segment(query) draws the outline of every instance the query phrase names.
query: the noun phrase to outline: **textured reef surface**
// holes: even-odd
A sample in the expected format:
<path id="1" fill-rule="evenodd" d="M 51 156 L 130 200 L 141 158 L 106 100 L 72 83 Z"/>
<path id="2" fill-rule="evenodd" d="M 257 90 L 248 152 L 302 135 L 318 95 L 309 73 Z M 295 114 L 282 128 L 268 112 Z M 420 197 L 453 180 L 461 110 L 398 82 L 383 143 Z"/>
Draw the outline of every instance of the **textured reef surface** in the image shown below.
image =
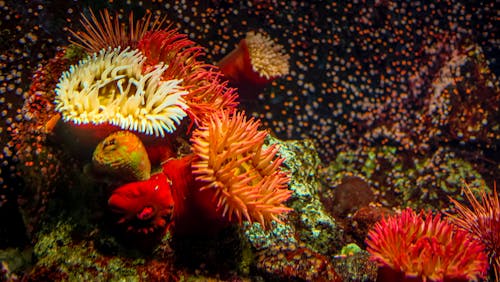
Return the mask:
<path id="1" fill-rule="evenodd" d="M 273 0 L 241 1 L 90 1 L 0 0 L 0 233 L 0 281 L 498 281 L 500 277 L 500 202 L 497 190 L 500 168 L 500 39 L 496 1 L 288 1 Z"/>

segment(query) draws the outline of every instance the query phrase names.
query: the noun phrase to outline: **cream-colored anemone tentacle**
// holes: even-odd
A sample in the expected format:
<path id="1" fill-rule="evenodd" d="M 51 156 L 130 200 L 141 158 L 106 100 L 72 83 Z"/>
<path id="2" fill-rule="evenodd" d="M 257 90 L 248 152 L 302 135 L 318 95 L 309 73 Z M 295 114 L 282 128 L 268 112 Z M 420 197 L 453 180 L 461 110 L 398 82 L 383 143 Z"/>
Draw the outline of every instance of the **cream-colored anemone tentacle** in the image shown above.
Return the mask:
<path id="1" fill-rule="evenodd" d="M 127 48 L 122 51 L 119 47 L 114 49 L 104 49 L 81 61 L 76 65 L 71 66 L 69 70 L 63 73 L 56 88 L 56 111 L 60 112 L 64 121 L 69 121 L 79 124 L 96 124 L 109 123 L 124 129 L 162 137 L 167 133 L 173 132 L 186 115 L 187 106 L 183 98 L 188 92 L 180 86 L 182 79 L 162 80 L 162 75 L 168 67 L 162 63 L 157 65 L 146 73 L 142 72 L 144 63 L 146 59 L 139 50 L 131 50 Z"/>

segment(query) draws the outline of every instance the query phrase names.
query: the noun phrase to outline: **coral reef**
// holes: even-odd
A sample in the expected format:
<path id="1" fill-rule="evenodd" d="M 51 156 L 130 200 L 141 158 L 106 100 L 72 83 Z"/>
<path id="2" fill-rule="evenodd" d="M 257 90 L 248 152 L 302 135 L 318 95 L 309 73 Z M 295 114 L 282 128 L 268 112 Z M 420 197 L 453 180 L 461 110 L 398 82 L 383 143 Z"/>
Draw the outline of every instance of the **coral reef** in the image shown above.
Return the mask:
<path id="1" fill-rule="evenodd" d="M 472 164 L 460 158 L 449 148 L 441 147 L 431 154 L 420 156 L 407 155 L 390 146 L 379 146 L 377 147 L 362 147 L 355 150 L 346 151 L 338 154 L 335 160 L 322 170 L 325 177 L 324 186 L 333 188 L 328 190 L 322 195 L 323 201 L 330 202 L 336 192 L 335 188 L 340 185 L 343 178 L 347 176 L 354 176 L 366 180 L 374 192 L 376 201 L 387 207 L 412 207 L 416 209 L 434 209 L 445 210 L 451 207 L 448 196 L 462 200 L 461 189 L 463 181 L 470 183 L 471 190 L 478 191 L 485 189 L 483 176 L 474 169 Z M 353 206 L 356 204 L 352 203 L 345 205 Z"/>

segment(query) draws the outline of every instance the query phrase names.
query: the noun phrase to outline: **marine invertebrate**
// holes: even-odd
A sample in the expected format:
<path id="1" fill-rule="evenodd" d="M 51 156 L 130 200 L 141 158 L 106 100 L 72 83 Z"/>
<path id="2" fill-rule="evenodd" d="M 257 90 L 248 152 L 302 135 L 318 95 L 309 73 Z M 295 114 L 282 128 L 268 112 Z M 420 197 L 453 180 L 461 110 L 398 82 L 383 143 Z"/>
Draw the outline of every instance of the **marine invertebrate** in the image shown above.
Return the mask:
<path id="1" fill-rule="evenodd" d="M 143 17 L 137 20 L 134 20 L 133 12 L 129 14 L 128 25 L 124 25 L 120 24 L 118 14 L 112 17 L 107 9 L 100 11 L 100 20 L 95 16 L 94 12 L 90 8 L 90 17 L 85 16 L 82 12 L 82 17 L 80 21 L 85 31 L 73 31 L 71 28 L 70 31 L 77 40 L 72 42 L 83 48 L 89 53 L 94 53 L 104 49 L 121 47 L 123 50 L 127 47 L 135 48 L 138 42 L 147 32 L 160 29 L 165 19 L 160 19 L 156 17 L 152 23 L 151 20 L 152 14 L 148 13 Z"/>
<path id="2" fill-rule="evenodd" d="M 177 79 L 165 81 L 161 77 L 168 66 L 160 64 L 150 71 L 145 73 L 141 72 L 146 58 L 137 50 L 122 49 L 119 47 L 114 49 L 104 49 L 88 58 L 81 60 L 78 65 L 73 65 L 68 71 L 64 72 L 56 88 L 56 95 L 55 99 L 56 111 L 60 112 L 63 120 L 77 125 L 82 124 L 110 124 L 125 129 L 137 131 L 156 136 L 162 136 L 175 130 L 176 126 L 186 115 L 184 110 L 186 106 L 182 97 L 188 92 L 179 86 L 181 80 Z"/>
<path id="3" fill-rule="evenodd" d="M 451 216 L 452 222 L 458 227 L 471 234 L 476 239 L 483 243 L 489 256 L 490 262 L 492 269 L 497 280 L 500 279 L 500 202 L 498 193 L 495 185 L 492 193 L 487 193 L 484 189 L 480 193 L 480 201 L 476 198 L 472 190 L 466 185 L 464 192 L 470 207 L 465 205 L 450 197 L 451 202 L 455 205 L 456 214 Z"/>
<path id="4" fill-rule="evenodd" d="M 169 226 L 173 219 L 174 211 L 174 201 L 171 192 L 171 183 L 165 174 L 161 173 L 153 174 L 149 180 L 129 183 L 115 189 L 108 200 L 108 204 L 113 211 L 121 216 L 118 222 L 126 225 L 127 230 L 146 234 L 157 231 L 162 232 Z"/>
<path id="5" fill-rule="evenodd" d="M 128 131 L 119 131 L 111 134 L 98 144 L 92 156 L 93 169 L 123 182 L 131 182 L 141 180 L 145 180 L 150 178 L 151 166 L 146 149 L 138 136 Z"/>
<path id="6" fill-rule="evenodd" d="M 255 89 L 266 85 L 270 82 L 277 78 L 288 74 L 289 70 L 289 56 L 284 51 L 282 46 L 276 43 L 266 34 L 258 33 L 252 31 L 247 33 L 245 38 L 241 40 L 237 48 L 227 55 L 217 64 L 226 77 L 240 89 L 240 91 L 244 91 L 248 88 Z"/>
<path id="7" fill-rule="evenodd" d="M 147 58 L 144 68 L 146 70 L 162 62 L 170 67 L 163 73 L 163 79 L 171 80 L 176 79 L 182 80 L 179 84 L 189 91 L 184 97 L 187 106 L 186 110 L 194 123 L 198 124 L 212 113 L 221 110 L 234 110 L 237 106 L 235 89 L 227 86 L 227 82 L 222 81 L 220 72 L 215 67 L 200 60 L 200 56 L 204 55 L 203 48 L 197 45 L 192 41 L 187 38 L 187 35 L 180 33 L 175 29 L 170 29 L 147 32 L 138 44 L 138 48 Z"/>
<path id="8" fill-rule="evenodd" d="M 263 228 L 269 227 L 270 221 L 279 221 L 280 214 L 291 210 L 282 204 L 289 198 L 292 192 L 287 187 L 289 179 L 287 175 L 279 169 L 284 159 L 276 156 L 278 149 L 275 144 L 263 149 L 266 132 L 258 130 L 260 123 L 253 119 L 247 119 L 243 112 L 232 114 L 222 112 L 213 114 L 209 120 L 194 131 L 191 139 L 193 152 L 198 158 L 193 163 L 193 172 L 196 180 L 204 183 L 202 190 L 209 189 L 215 191 L 214 199 L 223 216 L 227 216 L 229 221 L 235 220 L 240 222 L 244 219 L 253 222 L 259 222 Z"/>
<path id="9" fill-rule="evenodd" d="M 379 264 L 380 268 L 378 280 L 383 281 L 400 281 L 406 279 L 417 279 L 417 281 L 441 281 L 451 279 L 455 281 L 468 281 L 483 278 L 488 267 L 487 258 L 482 244 L 470 237 L 468 233 L 455 227 L 450 223 L 442 219 L 440 215 L 433 216 L 429 213 L 425 214 L 422 212 L 418 214 L 408 208 L 398 215 L 385 218 L 378 222 L 368 234 L 366 241 L 368 251 L 371 255 L 373 260 Z"/>

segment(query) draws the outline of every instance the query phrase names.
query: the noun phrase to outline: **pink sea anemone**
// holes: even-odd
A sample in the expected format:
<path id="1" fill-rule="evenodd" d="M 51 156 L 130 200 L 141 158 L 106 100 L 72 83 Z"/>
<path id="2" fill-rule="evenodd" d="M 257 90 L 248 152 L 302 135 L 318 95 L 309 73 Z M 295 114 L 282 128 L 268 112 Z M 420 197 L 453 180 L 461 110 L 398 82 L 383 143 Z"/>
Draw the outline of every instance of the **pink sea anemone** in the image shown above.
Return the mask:
<path id="1" fill-rule="evenodd" d="M 446 220 L 441 219 L 440 215 L 433 216 L 429 213 L 425 214 L 421 211 L 418 215 L 412 209 L 407 209 L 398 215 L 383 219 L 375 225 L 368 235 L 366 242 L 368 251 L 375 262 L 380 266 L 379 270 L 378 281 L 469 281 L 484 278 L 489 264 L 482 244 L 474 239 L 466 232 L 456 228 Z"/>

